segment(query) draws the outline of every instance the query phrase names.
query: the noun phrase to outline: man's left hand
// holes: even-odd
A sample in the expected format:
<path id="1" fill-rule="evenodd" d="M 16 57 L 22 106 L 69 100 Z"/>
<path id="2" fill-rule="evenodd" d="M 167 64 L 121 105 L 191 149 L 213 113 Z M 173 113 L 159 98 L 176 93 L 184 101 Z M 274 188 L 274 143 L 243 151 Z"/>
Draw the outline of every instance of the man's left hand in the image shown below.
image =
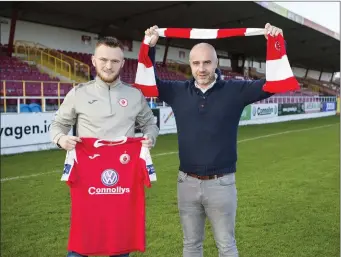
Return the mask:
<path id="1" fill-rule="evenodd" d="M 151 149 L 153 145 L 152 142 L 152 140 L 147 137 L 149 136 L 144 136 L 145 140 L 142 140 L 142 144 L 143 146 L 149 148 L 147 149 Z"/>
<path id="2" fill-rule="evenodd" d="M 271 25 L 272 24 L 268 23 L 265 26 L 265 30 L 264 35 L 267 40 L 268 38 L 268 34 L 270 34 L 272 36 L 278 36 L 280 33 L 283 37 L 283 33 L 282 29 L 279 28 Z"/>

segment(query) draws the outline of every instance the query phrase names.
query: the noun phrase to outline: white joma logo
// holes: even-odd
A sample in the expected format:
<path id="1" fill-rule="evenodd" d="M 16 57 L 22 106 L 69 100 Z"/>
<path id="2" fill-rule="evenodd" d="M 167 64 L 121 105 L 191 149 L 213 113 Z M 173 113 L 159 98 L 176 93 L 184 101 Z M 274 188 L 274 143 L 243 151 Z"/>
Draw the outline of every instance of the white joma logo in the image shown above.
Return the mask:
<path id="1" fill-rule="evenodd" d="M 99 154 L 94 154 L 93 156 L 89 156 L 90 159 L 93 159 L 100 156 Z"/>

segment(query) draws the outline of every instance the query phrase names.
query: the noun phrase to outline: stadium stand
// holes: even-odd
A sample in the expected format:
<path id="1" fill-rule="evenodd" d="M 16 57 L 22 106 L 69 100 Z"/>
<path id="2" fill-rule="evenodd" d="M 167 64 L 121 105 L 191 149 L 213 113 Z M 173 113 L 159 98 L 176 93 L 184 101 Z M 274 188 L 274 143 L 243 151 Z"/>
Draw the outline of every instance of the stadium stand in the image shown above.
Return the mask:
<path id="1" fill-rule="evenodd" d="M 18 59 L 19 58 L 4 56 L 0 56 L 0 79 L 3 80 L 16 80 L 39 81 L 59 81 L 59 79 L 57 78 L 51 78 L 48 74 L 40 72 L 38 68 L 34 65 L 29 65 L 29 64 Z"/>
<path id="2" fill-rule="evenodd" d="M 46 103 L 45 110 L 53 110 L 57 109 L 59 104 L 62 103 L 64 97 L 67 93 L 76 83 L 63 83 L 57 78 L 52 78 L 47 74 L 40 72 L 34 64 L 30 65 L 26 62 L 21 61 L 19 58 L 14 57 L 0 56 L 1 63 L 0 66 L 1 73 L 0 78 L 2 85 L 5 81 L 5 86 L 1 90 L 2 95 L 5 87 L 6 97 L 15 96 L 19 97 L 24 95 L 30 97 L 36 96 L 53 97 L 61 97 L 61 99 L 46 99 Z M 301 97 L 308 97 L 305 101 L 315 101 L 312 97 L 321 95 L 325 92 L 320 90 L 319 83 L 317 88 L 312 88 L 307 81 L 301 79 L 301 90 L 297 92 L 285 94 L 278 94 L 271 100 L 267 102 L 280 103 L 294 103 L 302 101 Z M 134 82 L 137 66 L 137 59 L 127 58 L 121 74 L 122 81 L 130 84 Z M 161 62 L 157 62 L 157 71 L 160 78 L 172 80 L 184 80 L 188 78 L 183 73 L 169 70 L 167 66 L 163 66 Z M 31 99 L 20 99 L 20 112 L 27 112 L 32 111 L 37 112 L 42 111 L 42 103 L 41 99 L 29 98 Z M 91 67 L 91 76 L 96 77 L 96 72 L 91 62 L 91 54 L 76 52 L 62 51 L 62 53 L 75 59 L 87 64 Z M 225 67 L 221 69 L 224 80 L 234 79 L 245 80 L 252 80 L 253 78 L 234 72 Z M 6 112 L 17 112 L 17 99 L 7 99 L 6 106 L 7 104 Z M 4 111 L 4 100 L 1 98 L 1 111 Z M 291 96 L 291 98 L 285 98 L 285 96 Z M 292 98 L 293 95 L 297 97 Z M 4 48 L 6 46 L 0 46 Z M 263 103 L 264 101 L 258 102 Z M 58 92 L 59 85 L 59 94 Z"/>
<path id="3" fill-rule="evenodd" d="M 15 96 L 29 96 L 27 97 L 42 96 L 47 97 L 45 105 L 45 110 L 55 110 L 62 101 L 67 92 L 77 83 L 63 83 L 57 78 L 52 78 L 47 74 L 39 71 L 34 62 L 25 62 L 16 57 L 12 57 L 2 56 L 0 68 L 1 72 L 0 79 L 3 85 L 1 91 L 6 93 L 6 97 Z M 267 102 L 281 103 L 298 102 L 302 100 L 299 96 L 306 97 L 305 101 L 314 101 L 313 97 L 321 95 L 338 95 L 338 88 L 329 83 L 325 83 L 311 79 L 312 78 L 302 79 L 298 78 L 301 85 L 301 90 L 297 92 L 285 94 L 278 94 Z M 188 65 L 180 64 L 173 61 L 169 61 L 164 65 L 158 61 L 156 66 L 158 74 L 161 79 L 180 80 L 185 80 L 191 75 Z M 7 99 L 6 106 L 7 104 L 6 112 L 16 112 L 19 106 L 21 112 L 36 111 L 42 111 L 42 103 L 41 99 L 29 98 L 31 99 L 20 99 L 20 105 L 18 106 L 17 99 Z M 71 64 L 72 58 L 79 61 L 78 66 L 84 64 L 89 65 L 92 77 L 96 77 L 96 71 L 91 62 L 91 54 L 79 52 L 65 51 L 50 49 L 48 53 L 59 58 L 62 53 L 66 57 L 72 57 L 67 61 Z M 121 80 L 130 84 L 134 82 L 137 66 L 137 59 L 127 58 L 125 65 L 121 73 Z M 250 80 L 255 79 L 260 76 L 245 76 L 239 73 L 232 71 L 230 67 L 220 67 L 223 79 L 226 80 L 232 79 L 245 80 Z M 0 45 L 0 48 L 3 53 L 7 51 L 7 45 Z M 4 111 L 4 100 L 1 98 L 1 111 Z M 48 97 L 57 97 L 62 99 L 49 99 Z M 285 98 L 288 96 L 292 98 Z M 37 45 L 40 45 L 38 41 Z"/>
<path id="4" fill-rule="evenodd" d="M 121 39 L 128 39 L 128 51 L 135 53 L 128 57 L 137 57 L 138 46 L 136 42 L 142 39 L 142 33 L 130 33 L 128 37 L 120 28 L 120 24 L 101 24 L 101 31 L 95 28 L 81 32 L 67 31 L 56 29 L 53 33 L 71 39 L 63 42 L 57 37 L 51 38 L 43 36 L 37 39 L 25 34 L 28 28 L 32 29 L 31 25 L 18 24 L 19 28 L 13 42 L 21 41 L 22 48 L 13 48 L 13 57 L 0 57 L 1 111 L 15 112 L 20 108 L 18 104 L 38 104 L 42 110 L 55 110 L 62 101 L 67 92 L 76 84 L 87 80 L 96 76 L 96 72 L 91 62 L 91 52 L 98 35 L 114 35 Z M 339 70 L 339 60 L 335 61 L 339 50 L 334 46 L 339 45 L 339 35 L 327 33 L 325 29 L 309 28 L 301 21 L 284 18 L 270 10 L 267 6 L 251 3 L 243 4 L 250 7 L 250 20 L 242 25 L 248 27 L 265 22 L 261 18 L 264 11 L 272 19 L 274 24 L 280 24 L 286 32 L 286 39 L 290 42 L 289 55 L 293 65 L 298 64 L 306 69 L 316 71 L 318 78 L 321 71 L 331 74 Z M 329 82 L 314 79 L 307 77 L 308 71 L 305 78 L 296 77 L 301 85 L 301 91 L 285 94 L 278 94 L 269 100 L 275 102 L 296 102 L 303 97 L 307 101 L 313 101 L 314 97 L 323 96 L 336 96 L 340 94 L 339 84 L 335 84 L 331 77 Z M 252 58 L 252 62 L 264 62 L 264 40 L 260 38 L 224 40 L 211 41 L 215 47 L 221 51 L 222 57 L 236 60 L 244 54 L 246 58 Z M 172 39 L 169 45 L 173 49 L 168 52 L 173 55 L 171 59 L 165 54 L 166 65 L 159 61 L 156 68 L 160 79 L 183 80 L 190 78 L 190 72 L 188 64 L 184 64 L 178 54 L 178 50 L 173 48 L 190 49 L 193 43 L 192 41 Z M 253 70 L 259 69 L 251 67 L 249 72 L 244 73 L 235 67 L 220 67 L 224 80 L 234 79 L 247 80 L 264 77 L 264 74 L 254 74 Z M 121 80 L 130 84 L 134 82 L 137 66 L 137 59 L 128 58 L 121 73 Z M 245 8 L 239 9 L 233 3 L 233 8 L 221 8 L 230 3 L 208 3 L 211 9 L 217 11 L 223 9 L 228 13 L 223 17 L 228 17 L 230 11 L 242 20 L 245 14 Z M 60 24 L 61 20 L 57 18 L 49 25 L 76 29 L 76 22 L 85 23 L 90 21 L 92 17 L 88 17 L 81 21 L 77 19 Z M 132 28 L 141 28 L 150 23 L 151 16 L 146 11 L 138 21 L 132 20 Z M 304 41 L 296 42 L 295 30 L 301 29 L 305 25 Z M 0 45 L 0 55 L 7 54 L 8 47 L 6 38 Z M 128 8 L 122 4 L 128 16 L 134 13 L 133 9 L 140 8 L 137 4 Z M 206 18 L 206 26 L 214 26 L 215 15 Z M 40 66 L 44 66 L 48 69 L 53 70 L 58 74 L 47 75 Z M 46 4 L 45 8 L 50 9 L 50 15 L 54 15 L 54 4 Z M 33 18 L 40 24 L 44 24 L 44 15 Z M 166 3 L 162 5 L 166 14 L 173 15 Z M 317 38 L 322 38 L 314 44 L 305 45 L 305 42 Z M 33 3 L 28 7 L 28 12 L 38 10 Z M 231 23 L 227 27 L 240 27 L 241 23 Z M 88 4 L 88 9 L 96 9 L 98 5 Z M 162 19 L 153 17 L 153 21 L 162 24 Z M 173 21 L 171 26 L 181 25 L 181 21 Z M 0 12 L 3 16 L 9 9 L 3 8 Z M 86 43 L 83 39 L 83 34 L 91 40 Z M 329 50 L 327 55 L 324 51 L 325 45 Z M 6 13 L 5 17 L 10 17 L 10 13 Z M 37 41 L 31 44 L 27 40 Z M 228 58 L 223 52 L 229 52 Z M 101 9 L 106 9 L 104 2 Z M 9 25 L 4 25 L 9 32 Z M 328 76 L 324 76 L 324 80 L 328 80 Z M 33 110 L 40 111 L 35 106 Z M 86 33 L 95 33 L 90 36 Z M 173 61 L 178 57 L 179 61 Z M 200 4 L 192 3 L 196 6 Z M 106 30 L 102 31 L 105 26 Z"/>
<path id="5" fill-rule="evenodd" d="M 127 58 L 125 62 L 121 76 L 122 81 L 132 84 L 134 81 L 137 68 L 137 60 L 135 59 Z M 85 63 L 89 65 L 91 68 L 91 74 L 94 78 L 96 75 L 96 71 L 92 64 L 91 59 L 91 54 L 82 53 L 78 52 L 62 51 L 62 53 L 75 59 Z M 160 62 L 158 63 L 157 64 L 157 72 L 161 79 L 184 80 L 186 79 L 186 77 L 182 75 L 172 71 L 169 71 L 166 67 L 162 67 L 162 63 Z"/>
<path id="6" fill-rule="evenodd" d="M 51 77 L 47 74 L 40 71 L 34 63 L 29 63 L 21 61 L 20 58 L 4 56 L 0 56 L 0 72 L 1 94 L 9 97 L 14 96 L 42 96 L 42 87 L 44 96 L 57 96 L 57 90 L 56 90 L 59 79 L 55 77 Z M 6 103 L 8 107 L 7 112 L 16 111 L 17 99 L 7 99 Z M 21 99 L 19 103 L 28 104 L 34 103 L 41 104 L 41 99 Z M 61 96 L 64 96 L 71 87 L 61 84 Z M 4 99 L 1 99 L 1 111 L 4 111 Z M 48 104 L 56 104 L 58 100 L 48 100 Z"/>

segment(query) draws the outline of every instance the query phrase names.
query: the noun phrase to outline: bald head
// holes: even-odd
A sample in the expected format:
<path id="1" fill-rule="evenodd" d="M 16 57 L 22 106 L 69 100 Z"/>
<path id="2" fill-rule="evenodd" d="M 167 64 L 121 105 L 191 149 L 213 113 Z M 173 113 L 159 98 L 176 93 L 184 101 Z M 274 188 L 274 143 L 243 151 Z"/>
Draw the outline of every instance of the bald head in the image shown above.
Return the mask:
<path id="1" fill-rule="evenodd" d="M 211 84 L 215 79 L 215 71 L 218 64 L 218 60 L 216 52 L 213 46 L 207 43 L 199 43 L 192 48 L 190 52 L 189 59 L 192 74 L 196 81 L 200 87 L 204 88 Z"/>
<path id="2" fill-rule="evenodd" d="M 194 45 L 190 52 L 189 58 L 191 61 L 194 57 L 195 59 L 197 55 L 200 55 L 204 53 L 210 55 L 211 55 L 212 60 L 217 60 L 217 55 L 215 50 L 213 46 L 207 43 L 201 43 Z"/>

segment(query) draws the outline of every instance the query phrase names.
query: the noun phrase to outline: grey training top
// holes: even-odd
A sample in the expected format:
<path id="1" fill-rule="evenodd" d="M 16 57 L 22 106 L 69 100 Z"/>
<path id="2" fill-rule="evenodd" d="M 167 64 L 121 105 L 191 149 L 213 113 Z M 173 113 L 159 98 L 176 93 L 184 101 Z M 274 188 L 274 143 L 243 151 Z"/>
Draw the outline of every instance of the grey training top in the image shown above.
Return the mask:
<path id="1" fill-rule="evenodd" d="M 135 122 L 138 123 L 143 134 L 149 136 L 155 145 L 159 130 L 155 122 L 153 113 L 141 91 L 127 84 L 118 81 L 109 85 L 105 83 L 97 76 L 96 79 L 88 82 L 80 84 L 69 91 L 51 123 L 50 132 L 51 139 L 56 145 L 61 135 L 67 135 L 73 125 L 77 122 L 76 135 L 80 137 L 93 137 L 103 139 L 113 139 L 117 137 L 126 136 L 135 137 Z"/>

